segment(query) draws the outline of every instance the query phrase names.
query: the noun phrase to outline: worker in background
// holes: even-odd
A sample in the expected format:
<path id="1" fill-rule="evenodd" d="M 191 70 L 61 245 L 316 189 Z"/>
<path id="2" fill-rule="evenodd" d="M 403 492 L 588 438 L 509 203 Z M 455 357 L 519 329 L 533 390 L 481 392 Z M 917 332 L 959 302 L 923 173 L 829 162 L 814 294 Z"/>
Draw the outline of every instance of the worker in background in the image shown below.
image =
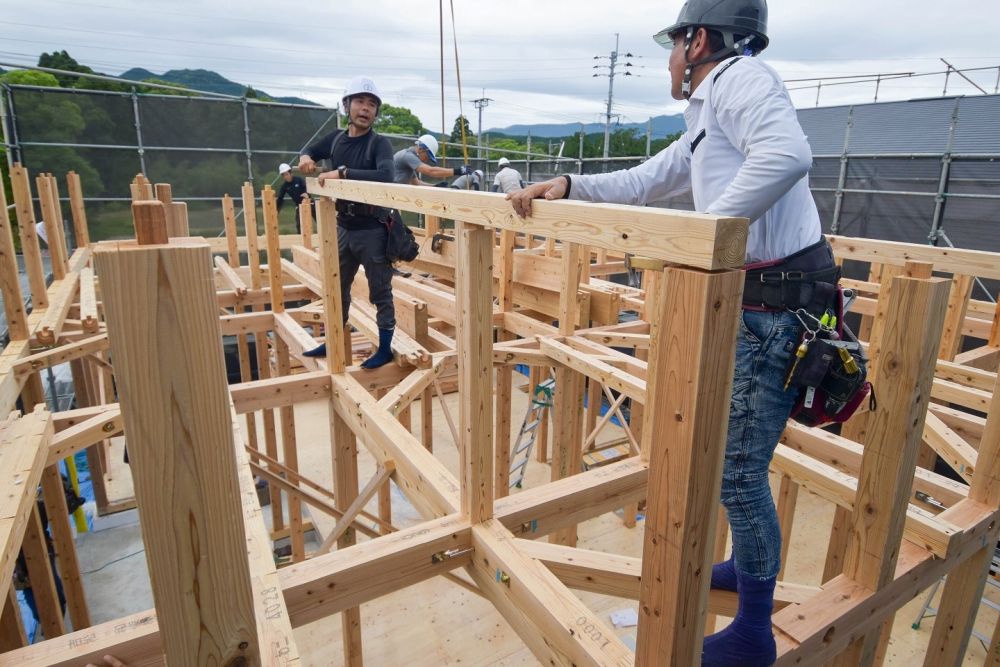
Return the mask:
<path id="1" fill-rule="evenodd" d="M 456 189 L 465 190 L 469 189 L 477 191 L 481 190 L 485 176 L 482 170 L 477 169 L 472 172 L 458 177 L 451 183 L 450 187 Z"/>
<path id="2" fill-rule="evenodd" d="M 305 181 L 302 177 L 293 175 L 290 165 L 286 163 L 279 164 L 278 172 L 283 181 L 281 186 L 277 195 L 277 209 L 280 213 L 286 194 L 290 197 L 295 206 L 295 218 L 297 231 L 301 234 L 301 225 L 299 215 L 299 206 L 304 198 L 307 198 L 306 185 Z"/>
<path id="3" fill-rule="evenodd" d="M 510 166 L 510 161 L 505 157 L 501 157 L 498 162 L 498 171 L 495 177 L 492 190 L 494 192 L 501 192 L 508 194 L 524 188 L 525 184 L 520 174 L 517 170 Z"/>
<path id="4" fill-rule="evenodd" d="M 704 639 L 702 665 L 770 666 L 777 657 L 771 622 L 774 588 L 780 567 L 781 535 L 768 477 L 768 466 L 799 392 L 784 388 L 803 329 L 793 310 L 812 307 L 805 303 L 807 293 L 834 293 L 839 274 L 829 246 L 822 236 L 818 212 L 807 182 L 812 153 L 780 75 L 756 56 L 768 45 L 766 0 L 690 0 L 682 7 L 678 21 L 655 36 L 655 40 L 670 51 L 669 66 L 673 99 L 690 101 L 685 113 L 686 133 L 663 151 L 636 168 L 604 174 L 561 176 L 507 196 L 520 216 L 530 216 L 532 198 L 571 199 L 640 205 L 692 191 L 696 211 L 750 219 L 744 304 L 735 350 L 735 365 L 721 493 L 732 531 L 733 553 L 728 561 L 713 566 L 710 587 L 738 592 L 738 611 L 730 626 Z"/>
<path id="5" fill-rule="evenodd" d="M 425 185 L 420 176 L 439 179 L 444 179 L 456 176 L 462 176 L 470 173 L 470 167 L 464 164 L 453 169 L 437 166 L 437 160 L 436 156 L 439 146 L 437 141 L 431 134 L 426 134 L 419 137 L 411 147 L 396 152 L 393 158 L 395 174 L 394 182 L 400 184 Z"/>
<path id="6" fill-rule="evenodd" d="M 351 300 L 351 285 L 359 268 L 363 265 L 369 286 L 369 300 L 376 307 L 379 342 L 377 351 L 360 365 L 367 369 L 379 368 L 393 359 L 391 344 L 396 323 L 391 284 L 392 268 L 385 254 L 388 237 L 387 219 L 388 213 L 384 208 L 346 200 L 336 200 L 341 293 L 344 325 L 347 321 Z M 338 167 L 333 170 L 321 173 L 318 178 L 320 185 L 326 180 L 348 179 L 391 183 L 393 173 L 393 155 L 390 141 L 371 130 L 382 105 L 382 97 L 373 81 L 369 77 L 357 76 L 349 82 L 342 98 L 344 112 L 348 119 L 348 129 L 333 131 L 305 149 L 299 160 L 299 169 L 308 175 L 316 170 L 316 161 L 326 159 Z M 327 348 L 324 344 L 303 354 L 312 357 L 324 356 Z"/>

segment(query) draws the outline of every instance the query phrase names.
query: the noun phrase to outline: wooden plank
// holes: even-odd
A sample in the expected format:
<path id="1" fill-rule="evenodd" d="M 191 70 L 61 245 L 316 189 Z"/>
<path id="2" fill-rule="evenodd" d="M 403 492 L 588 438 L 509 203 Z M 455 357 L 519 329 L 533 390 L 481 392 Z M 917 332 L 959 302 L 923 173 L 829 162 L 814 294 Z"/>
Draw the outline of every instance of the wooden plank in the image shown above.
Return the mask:
<path id="1" fill-rule="evenodd" d="M 169 242 L 167 231 L 166 213 L 163 204 L 157 201 L 140 201 L 132 203 L 132 212 L 134 221 L 135 237 L 137 242 L 142 245 L 165 244 Z"/>
<path id="2" fill-rule="evenodd" d="M 61 279 L 52 282 L 49 294 L 50 298 L 49 307 L 43 311 L 32 313 L 28 320 L 29 325 L 38 318 L 34 331 L 35 339 L 40 346 L 55 346 L 75 297 L 79 280 L 79 273 L 74 271 L 68 273 Z"/>
<path id="3" fill-rule="evenodd" d="M 0 653 L 2 653 L 26 646 L 28 642 L 15 591 L 13 587 L 9 587 L 0 617 Z"/>
<path id="4" fill-rule="evenodd" d="M 929 411 L 925 418 L 923 437 L 924 442 L 928 445 L 957 473 L 968 481 L 973 477 L 978 458 L 976 450 L 960 436 L 951 429 L 938 417 Z"/>
<path id="5" fill-rule="evenodd" d="M 947 306 L 949 283 L 941 279 L 920 280 L 896 276 L 893 280 L 885 313 L 880 319 L 882 326 L 879 351 L 873 357 L 871 376 L 880 393 L 878 405 L 869 418 L 855 504 L 844 564 L 844 575 L 871 590 L 877 590 L 892 581 L 904 528 L 905 514 L 923 430 L 923 420 L 929 400 L 935 360 L 940 343 L 941 328 Z M 880 633 L 876 632 L 854 642 L 837 661 L 843 665 L 869 665 L 874 661 Z"/>
<path id="6" fill-rule="evenodd" d="M 508 366 L 502 366 L 495 369 L 496 385 L 494 396 L 494 461 L 493 468 L 495 497 L 503 497 L 509 494 L 510 480 L 510 455 L 512 440 L 512 408 L 511 399 L 513 380 L 513 369 Z M 513 293 L 515 249 L 516 233 L 510 230 L 501 230 L 495 269 L 498 273 L 498 286 L 497 299 L 501 316 L 513 310 Z M 501 343 L 512 340 L 514 336 L 501 326 L 497 334 L 497 342 Z"/>
<path id="7" fill-rule="evenodd" d="M 271 308 L 273 312 L 278 313 L 283 312 L 285 308 L 284 302 L 281 259 L 275 194 L 269 185 L 265 185 L 262 194 L 262 204 L 264 219 L 268 264 L 268 271 L 271 293 Z"/>
<path id="8" fill-rule="evenodd" d="M 31 294 L 33 307 L 44 310 L 48 305 L 45 274 L 39 246 L 28 171 L 18 163 L 15 163 L 10 171 L 12 191 L 17 214 L 19 237 Z"/>
<path id="9" fill-rule="evenodd" d="M 309 194 L 361 202 L 445 217 L 502 229 L 557 237 L 561 240 L 666 260 L 705 269 L 742 267 L 745 261 L 746 220 L 644 207 L 542 200 L 533 201 L 532 218 L 520 219 L 502 194 L 441 189 L 433 192 L 408 186 L 350 180 L 327 180 L 322 187 L 315 178 L 308 178 L 307 187 Z"/>
<path id="10" fill-rule="evenodd" d="M 106 319 L 116 365 L 116 377 L 130 441 L 130 461 L 146 551 L 167 659 L 185 664 L 223 663 L 240 658 L 255 662 L 266 649 L 259 644 L 240 501 L 232 427 L 211 274 L 210 253 L 206 244 L 176 244 L 147 247 L 124 243 L 100 244 L 94 261 L 101 280 Z"/>
<path id="11" fill-rule="evenodd" d="M 46 466 L 42 476 L 43 496 L 48 523 L 70 619 L 74 630 L 80 630 L 91 626 L 90 615 L 82 582 L 71 521 L 61 474 L 56 466 Z"/>
<path id="12" fill-rule="evenodd" d="M 457 222 L 456 227 L 459 254 L 456 273 L 457 337 L 460 405 L 459 416 L 459 443 L 461 478 L 461 511 L 474 525 L 493 517 L 494 481 L 492 361 L 492 281 L 483 279 L 483 274 L 492 275 L 494 230 Z"/>
<path id="13" fill-rule="evenodd" d="M 994 253 L 983 251 L 937 247 L 924 244 L 905 243 L 854 237 L 826 235 L 836 256 L 849 259 L 902 266 L 907 262 L 913 261 L 933 264 L 934 270 L 957 274 L 967 274 L 983 278 L 1000 279 L 1000 269 Z"/>
<path id="14" fill-rule="evenodd" d="M 282 453 L 284 465 L 292 471 L 298 471 L 297 444 L 294 410 L 293 405 L 286 405 L 279 408 L 279 416 L 281 427 Z M 301 501 L 297 498 L 291 496 L 288 500 L 288 514 L 291 537 L 292 559 L 294 563 L 305 559 L 305 552 Z M 290 372 L 290 362 L 287 344 L 278 336 L 275 341 L 275 373 L 277 377 L 287 376 Z M 284 313 L 278 313 L 277 317 Z"/>
<path id="15" fill-rule="evenodd" d="M 36 490 L 41 478 L 49 442 L 53 434 L 52 415 L 41 406 L 37 406 L 35 411 L 10 423 L 0 423 L 0 487 L 7 490 L 0 504 L 0 543 L 2 550 L 0 557 L 0 584 L 5 590 L 10 584 L 18 552 L 36 500 Z"/>
<path id="16" fill-rule="evenodd" d="M 240 264 L 237 226 L 235 213 L 232 196 L 225 194 L 222 199 L 222 205 L 224 225 L 227 247 L 227 255 L 230 266 L 234 268 L 238 268 Z"/>
<path id="17" fill-rule="evenodd" d="M 311 200 L 307 195 L 299 204 L 298 209 L 301 233 L 303 247 L 311 250 L 313 246 L 312 238 L 313 232 L 313 212 Z"/>
<path id="18" fill-rule="evenodd" d="M 378 464 L 375 473 L 366 485 L 352 501 L 329 534 L 324 539 L 314 555 L 321 555 L 330 552 L 333 546 L 351 527 L 355 519 L 376 493 L 389 479 L 395 469 L 394 464 L 390 461 L 383 464 Z"/>
<path id="19" fill-rule="evenodd" d="M 636 664 L 696 664 L 701 652 L 727 426 L 734 357 L 718 351 L 734 349 L 743 285 L 743 272 L 705 273 L 670 267 L 663 272 L 663 282 L 654 309 L 648 394 L 642 430 L 641 457 L 650 461 L 650 470 L 636 656 Z"/>
<path id="20" fill-rule="evenodd" d="M 67 184 L 67 190 L 69 198 L 76 242 L 78 247 L 86 247 L 90 244 L 89 229 L 80 177 L 73 171 L 69 171 L 66 176 Z"/>
<path id="21" fill-rule="evenodd" d="M 556 665 L 629 666 L 633 665 L 633 654 L 604 622 L 577 598 L 541 563 L 524 555 L 515 547 L 513 535 L 495 519 L 472 527 L 472 543 L 476 556 L 468 570 L 482 591 L 514 628 L 539 660 L 546 664 Z"/>
<path id="22" fill-rule="evenodd" d="M 230 289 L 234 291 L 238 297 L 245 297 L 249 289 L 242 278 L 222 256 L 216 256 L 214 259 L 214 264 L 224 284 Z"/>
<path id="23" fill-rule="evenodd" d="M 251 287 L 255 290 L 261 288 L 260 258 L 258 240 L 258 230 L 256 214 L 256 204 L 252 183 L 246 182 L 241 189 L 244 219 L 245 237 L 248 256 L 248 264 L 250 268 Z"/>
<path id="24" fill-rule="evenodd" d="M 32 502 L 24 531 L 22 549 L 30 583 L 44 636 L 49 639 L 61 636 L 66 632 L 62 611 L 54 582 L 54 575 L 45 538 L 45 533 L 37 506 Z"/>
<path id="25" fill-rule="evenodd" d="M 645 404 L 647 399 L 647 383 L 643 380 L 616 368 L 593 356 L 578 351 L 554 338 L 540 338 L 539 343 L 540 349 L 550 358 L 559 364 L 589 377 L 595 378 L 601 383 L 623 394 L 641 404 Z"/>

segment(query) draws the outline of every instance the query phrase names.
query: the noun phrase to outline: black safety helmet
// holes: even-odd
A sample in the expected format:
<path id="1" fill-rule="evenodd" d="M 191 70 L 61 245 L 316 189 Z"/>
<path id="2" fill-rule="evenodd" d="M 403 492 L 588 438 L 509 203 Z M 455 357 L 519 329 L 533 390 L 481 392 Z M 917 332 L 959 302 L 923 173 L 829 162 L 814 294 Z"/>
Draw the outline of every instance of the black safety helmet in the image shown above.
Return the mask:
<path id="1" fill-rule="evenodd" d="M 765 49 L 769 42 L 767 35 L 767 9 L 766 0 L 688 0 L 683 6 L 676 22 L 655 35 L 654 40 L 664 48 L 673 49 L 674 37 L 681 32 L 685 32 L 685 59 L 687 63 L 681 89 L 684 97 L 689 98 L 692 91 L 692 74 L 695 67 L 710 62 L 718 61 L 733 55 L 755 55 Z M 722 48 L 695 62 L 690 61 L 688 54 L 695 31 L 702 27 L 722 34 L 724 44 Z"/>
<path id="2" fill-rule="evenodd" d="M 676 22 L 655 35 L 653 39 L 666 48 L 672 48 L 673 36 L 684 29 L 702 27 L 715 30 L 721 33 L 726 41 L 726 46 L 732 48 L 736 41 L 735 36 L 756 37 L 751 43 L 755 53 L 762 52 L 769 42 L 767 31 L 767 17 L 768 13 L 766 0 L 688 0 L 683 6 Z"/>

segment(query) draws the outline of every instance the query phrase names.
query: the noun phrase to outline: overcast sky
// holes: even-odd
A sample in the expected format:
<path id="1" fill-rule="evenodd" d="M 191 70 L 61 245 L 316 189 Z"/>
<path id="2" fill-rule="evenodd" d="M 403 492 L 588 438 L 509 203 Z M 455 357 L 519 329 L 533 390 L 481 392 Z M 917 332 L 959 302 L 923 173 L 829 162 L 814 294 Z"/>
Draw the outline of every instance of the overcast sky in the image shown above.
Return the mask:
<path id="1" fill-rule="evenodd" d="M 116 74 L 137 65 L 158 73 L 171 69 L 205 68 L 276 95 L 295 95 L 326 104 L 335 104 L 347 79 L 362 72 L 374 77 L 388 103 L 410 106 L 429 128 L 441 126 L 438 24 L 438 4 L 430 1 L 370 0 L 347 2 L 221 2 L 209 0 L 30 0 L 0 0 L 0 61 L 33 64 L 41 52 L 62 49 L 96 70 Z M 674 21 L 682 3 L 647 0 L 604 2 L 585 0 L 454 0 L 465 112 L 476 127 L 473 99 L 484 94 L 494 101 L 484 111 L 483 127 L 502 127 L 512 123 L 596 121 L 604 110 L 608 78 L 594 78 L 595 55 L 608 55 L 620 33 L 621 53 L 631 52 L 634 76 L 615 79 L 615 110 L 626 121 L 643 121 L 652 115 L 681 112 L 684 104 L 670 100 L 666 53 L 649 36 Z M 763 55 L 787 80 L 832 76 L 943 72 L 943 57 L 959 68 L 990 67 L 995 69 L 967 74 L 991 94 L 996 86 L 1000 52 L 995 39 L 1000 20 L 1000 2 L 977 0 L 773 0 L 770 4 L 770 46 Z M 879 100 L 939 96 L 943 91 L 944 75 L 882 81 Z M 449 131 L 460 110 L 449 4 L 445 2 L 445 39 L 446 123 Z M 872 101 L 875 83 L 832 86 L 827 81 L 820 92 L 820 105 Z M 814 106 L 817 94 L 816 82 L 789 82 L 793 97 L 797 106 Z M 954 73 L 949 83 L 949 94 L 981 94 Z"/>

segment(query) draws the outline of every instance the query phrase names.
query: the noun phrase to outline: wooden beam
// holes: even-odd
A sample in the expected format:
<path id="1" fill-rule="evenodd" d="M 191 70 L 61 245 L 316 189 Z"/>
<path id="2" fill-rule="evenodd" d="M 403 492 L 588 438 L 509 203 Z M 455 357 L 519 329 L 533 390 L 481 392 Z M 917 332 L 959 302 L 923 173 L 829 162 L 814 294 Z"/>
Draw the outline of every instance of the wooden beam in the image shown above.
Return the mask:
<path id="1" fill-rule="evenodd" d="M 69 196 L 76 243 L 78 247 L 86 247 L 90 244 L 89 229 L 80 177 L 73 171 L 69 171 L 66 176 L 67 184 L 67 191 Z"/>
<path id="2" fill-rule="evenodd" d="M 836 256 L 849 259 L 902 266 L 907 262 L 915 261 L 933 264 L 934 270 L 957 274 L 967 274 L 983 278 L 1000 279 L 1000 266 L 996 263 L 995 253 L 957 248 L 942 248 L 924 244 L 906 243 L 854 237 L 826 235 Z"/>
<path id="3" fill-rule="evenodd" d="M 17 213 L 18 228 L 25 268 L 28 277 L 33 308 L 44 309 L 49 305 L 46 290 L 46 279 L 39 246 L 28 171 L 17 162 L 10 171 L 13 196 Z"/>
<path id="4" fill-rule="evenodd" d="M 383 464 L 378 464 L 375 473 L 363 489 L 352 501 L 329 534 L 325 538 L 320 546 L 313 555 L 319 555 L 328 553 L 350 527 L 356 518 L 376 493 L 390 477 L 395 470 L 394 464 L 390 461 Z"/>
<path id="5" fill-rule="evenodd" d="M 36 500 L 36 490 L 41 479 L 49 442 L 53 435 L 52 415 L 40 405 L 31 413 L 17 419 L 0 422 L 0 487 L 8 490 L 0 507 L 0 585 L 3 592 L 10 586 L 15 563 L 28 522 Z"/>
<path id="6" fill-rule="evenodd" d="M 667 268 L 654 310 L 648 395 L 642 430 L 641 455 L 650 465 L 636 657 L 636 665 L 696 664 L 701 652 L 715 532 L 715 517 L 719 498 L 734 362 L 733 354 L 719 354 L 720 350 L 734 350 L 743 283 L 742 271 L 708 274 L 680 268 Z"/>
<path id="7" fill-rule="evenodd" d="M 459 448 L 462 490 L 461 497 L 461 511 L 474 525 L 493 517 L 494 481 L 492 359 L 492 280 L 483 280 L 483 275 L 491 276 L 492 270 L 494 232 L 492 228 L 483 228 L 459 222 L 455 224 L 459 255 L 456 273 L 457 337 L 460 406 L 459 417 Z"/>
<path id="8" fill-rule="evenodd" d="M 711 270 L 743 266 L 748 224 L 746 220 L 644 207 L 542 200 L 533 202 L 532 218 L 520 219 L 502 194 L 473 192 L 443 189 L 430 193 L 426 188 L 351 180 L 327 180 L 322 187 L 315 178 L 308 178 L 306 187 L 311 195 L 355 201 L 445 217 L 502 229 L 554 237 L 564 241 L 642 255 Z M 600 219 L 607 224 L 595 224 L 595 219 Z"/>
<path id="9" fill-rule="evenodd" d="M 322 276 L 325 337 L 330 344 L 326 348 L 328 368 L 331 373 L 343 373 L 348 361 L 343 342 L 345 339 L 342 297 L 340 286 L 341 280 L 336 212 L 333 201 L 323 198 L 317 202 L 317 214 L 322 260 Z"/>
<path id="10" fill-rule="evenodd" d="M 268 648 L 260 645 L 241 512 L 233 434 L 211 274 L 210 252 L 206 244 L 176 242 L 169 246 L 140 246 L 129 243 L 102 243 L 95 254 L 95 264 L 100 277 L 121 402 L 130 439 L 130 461 L 149 568 L 168 660 L 186 664 L 223 663 L 240 658 L 257 662 Z"/>
<path id="11" fill-rule="evenodd" d="M 567 589 L 542 563 L 523 554 L 516 548 L 512 534 L 497 521 L 490 520 L 472 527 L 472 544 L 476 556 L 468 570 L 482 591 L 517 632 L 540 661 L 550 665 L 632 666 L 633 654 L 606 624 Z"/>
<path id="12" fill-rule="evenodd" d="M 62 217 L 58 199 L 53 199 L 52 181 L 47 174 L 41 174 L 35 177 L 36 187 L 50 258 L 50 263 L 53 275 L 56 280 L 62 279 L 66 274 L 67 251 L 62 226 Z"/>
<path id="13" fill-rule="evenodd" d="M 893 580 L 899 545 L 902 539 L 909 493 L 912 483 L 933 376 L 934 363 L 940 343 L 941 328 L 947 306 L 949 283 L 941 279 L 922 280 L 897 277 L 892 280 L 891 293 L 881 323 L 880 349 L 873 358 L 872 381 L 880 390 L 878 406 L 869 416 L 856 500 L 844 565 L 844 575 L 871 590 L 878 590 Z M 874 660 L 880 633 L 874 632 L 855 642 L 837 661 L 842 665 L 870 665 Z"/>

